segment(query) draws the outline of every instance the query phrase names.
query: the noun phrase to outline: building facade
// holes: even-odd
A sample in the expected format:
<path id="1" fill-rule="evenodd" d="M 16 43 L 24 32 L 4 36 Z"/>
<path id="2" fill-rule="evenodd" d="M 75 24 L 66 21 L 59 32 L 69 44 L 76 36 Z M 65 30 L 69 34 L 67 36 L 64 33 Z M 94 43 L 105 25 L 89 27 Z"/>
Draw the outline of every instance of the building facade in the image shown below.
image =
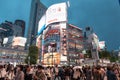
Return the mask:
<path id="1" fill-rule="evenodd" d="M 23 36 L 23 34 L 22 27 L 18 25 L 14 24 L 11 26 L 13 26 L 12 29 L 14 31 L 13 36 Z"/>
<path id="2" fill-rule="evenodd" d="M 46 11 L 45 24 L 47 24 L 43 27 L 46 27 L 43 29 L 42 25 L 41 27 L 42 32 L 37 39 L 37 46 L 39 47 L 40 53 L 40 63 L 44 65 L 75 65 L 79 64 L 80 54 L 82 52 L 83 46 L 82 33 L 82 29 L 79 28 L 73 25 L 67 23 L 67 5 L 64 1 L 63 3 L 59 3 L 51 5 Z M 39 21 L 41 22 L 40 24 L 41 26 L 43 22 Z"/>
<path id="3" fill-rule="evenodd" d="M 14 37 L 19 37 L 17 36 L 21 37 L 25 36 L 23 34 L 23 28 L 19 25 L 15 23 L 14 25 L 12 22 L 6 21 L 5 22 L 1 24 L 1 29 L 2 29 L 0 33 L 2 34 L 0 34 L 1 40 L 1 46 L 8 47 L 12 47 L 8 45 L 11 45 Z"/>
<path id="4" fill-rule="evenodd" d="M 87 51 L 87 50 L 91 52 L 91 60 L 92 58 L 95 62 L 96 64 L 96 66 L 99 59 L 99 53 L 98 55 L 99 46 L 99 39 L 97 35 L 93 30 L 91 27 L 86 27 L 85 35 L 84 42 L 85 47 L 84 47 L 86 51 Z"/>
<path id="5" fill-rule="evenodd" d="M 68 47 L 67 48 L 68 60 L 70 65 L 76 65 L 80 64 L 81 54 L 83 50 L 83 46 L 84 48 L 83 43 L 83 33 L 82 29 L 73 25 L 69 24 L 67 28 L 67 31 L 68 35 L 67 33 L 68 37 L 67 41 Z"/>
<path id="6" fill-rule="evenodd" d="M 15 23 L 14 24 L 21 27 L 22 29 L 22 36 L 21 34 L 22 38 L 25 34 L 25 21 L 21 20 L 15 20 Z"/>
<path id="7" fill-rule="evenodd" d="M 10 64 L 8 63 L 17 64 L 24 64 L 25 62 L 25 61 L 28 51 L 15 49 L 8 48 L 4 47 L 0 47 L 0 64 L 3 64 L 1 65 L 6 64 Z"/>
<path id="8" fill-rule="evenodd" d="M 41 0 L 32 0 L 31 5 L 31 9 L 29 23 L 28 31 L 27 40 L 27 47 L 31 45 L 35 45 L 36 41 L 36 39 L 38 28 L 38 24 L 40 19 L 43 15 L 45 12 L 47 8 L 39 1 Z"/>
<path id="9" fill-rule="evenodd" d="M 18 22 L 17 20 L 17 23 L 13 23 L 8 21 L 6 21 L 0 25 L 0 30 L 1 28 L 0 33 L 0 37 L 1 41 L 0 48 L 0 64 L 15 63 L 15 64 L 24 63 L 25 58 L 27 54 L 27 51 L 24 50 L 25 46 L 25 41 L 23 39 L 23 41 L 20 39 L 14 40 L 18 37 L 23 38 L 26 40 L 27 39 L 23 37 L 23 32 L 22 32 L 23 30 L 20 24 L 18 25 L 19 20 Z M 24 44 L 24 45 L 20 45 L 23 44 Z"/>
<path id="10" fill-rule="evenodd" d="M 57 23 L 53 23 L 47 26 L 48 27 L 44 30 L 42 39 L 40 39 L 44 41 L 45 42 L 39 41 L 42 42 L 41 51 L 42 49 L 41 54 L 42 52 L 41 57 L 42 57 L 41 60 L 42 64 L 47 65 L 57 65 L 55 64 L 60 65 L 77 65 L 79 64 L 80 56 L 81 51 L 82 53 L 83 47 L 83 36 L 82 29 L 79 28 L 73 25 L 69 24 L 68 24 L 65 22 L 55 22 Z"/>

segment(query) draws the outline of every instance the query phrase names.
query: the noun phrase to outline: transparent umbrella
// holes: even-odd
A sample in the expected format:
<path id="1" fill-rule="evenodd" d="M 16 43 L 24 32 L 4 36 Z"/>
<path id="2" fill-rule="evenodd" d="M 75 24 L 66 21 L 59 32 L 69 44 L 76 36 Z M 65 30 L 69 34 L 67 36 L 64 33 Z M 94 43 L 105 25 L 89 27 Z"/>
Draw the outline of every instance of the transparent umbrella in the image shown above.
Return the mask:
<path id="1" fill-rule="evenodd" d="M 77 66 L 73 67 L 73 69 L 81 69 L 83 67 L 81 66 Z"/>

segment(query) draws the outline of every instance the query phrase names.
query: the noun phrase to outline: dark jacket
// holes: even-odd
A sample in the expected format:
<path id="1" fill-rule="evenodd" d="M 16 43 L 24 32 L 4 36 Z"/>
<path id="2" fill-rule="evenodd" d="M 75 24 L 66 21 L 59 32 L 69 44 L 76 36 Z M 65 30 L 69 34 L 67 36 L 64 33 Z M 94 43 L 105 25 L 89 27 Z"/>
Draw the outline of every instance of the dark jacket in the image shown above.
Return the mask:
<path id="1" fill-rule="evenodd" d="M 117 77 L 113 71 L 109 70 L 108 70 L 106 74 L 107 74 L 107 80 L 118 80 Z"/>

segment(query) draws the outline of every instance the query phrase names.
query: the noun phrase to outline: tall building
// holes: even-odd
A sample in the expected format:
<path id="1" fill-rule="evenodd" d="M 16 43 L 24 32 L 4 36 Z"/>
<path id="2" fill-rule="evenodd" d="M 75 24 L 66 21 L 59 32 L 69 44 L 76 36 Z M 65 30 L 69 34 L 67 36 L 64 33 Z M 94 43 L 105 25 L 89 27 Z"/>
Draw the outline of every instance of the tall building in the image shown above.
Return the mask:
<path id="1" fill-rule="evenodd" d="M 28 33 L 27 38 L 28 42 L 27 40 L 27 47 L 31 45 L 35 45 L 36 43 L 36 39 L 38 28 L 38 24 L 40 19 L 43 15 L 45 12 L 47 8 L 39 1 L 41 0 L 32 0 L 31 5 L 30 19 L 28 20 L 30 20 L 29 23 Z"/>
<path id="2" fill-rule="evenodd" d="M 14 36 L 21 36 L 22 37 L 23 36 L 22 31 L 22 27 L 18 25 L 14 24 L 12 25 L 13 27 L 12 28 L 14 32 L 13 35 Z"/>
<path id="3" fill-rule="evenodd" d="M 20 36 L 24 36 L 25 32 L 25 21 L 21 20 L 15 20 L 15 23 L 14 24 L 21 27 L 22 29 L 22 35 Z"/>
<path id="4" fill-rule="evenodd" d="M 0 25 L 1 26 L 0 29 L 1 29 L 0 32 L 0 36 L 1 46 L 7 47 L 11 47 L 11 45 L 13 42 L 13 38 L 16 37 L 23 37 L 23 28 L 20 26 L 22 26 L 21 23 L 21 21 L 19 25 L 18 24 L 19 21 L 18 20 L 16 24 L 13 24 L 13 23 L 9 21 L 6 21 Z"/>
<path id="5" fill-rule="evenodd" d="M 86 50 L 90 50 L 91 51 L 92 59 L 99 60 L 98 49 L 99 51 L 99 39 L 97 35 L 96 35 L 94 31 L 93 33 L 93 29 L 90 27 L 86 27 L 85 36 L 85 44 L 84 42 L 85 48 Z"/>
<path id="6" fill-rule="evenodd" d="M 5 22 L 1 24 L 0 25 L 0 46 L 4 46 L 3 42 L 5 37 L 13 36 L 14 32 L 13 27 L 12 29 L 13 26 L 11 22 Z"/>
<path id="7" fill-rule="evenodd" d="M 24 61 L 27 55 L 27 51 L 24 50 L 24 46 L 26 39 L 27 38 L 23 38 L 22 35 L 22 27 L 17 24 L 13 24 L 13 23 L 9 21 L 6 21 L 1 24 L 0 25 L 0 44 L 1 42 L 0 47 L 0 64 L 4 65 L 2 64 L 15 63 L 15 64 L 19 63 L 22 64 L 20 63 L 24 63 Z M 22 44 L 24 45 L 21 45 Z"/>
<path id="8" fill-rule="evenodd" d="M 1 24 L 1 28 L 6 29 L 1 31 L 5 32 L 4 33 L 4 37 L 15 36 L 23 36 L 22 31 L 22 27 L 20 25 L 14 24 L 13 23 L 9 21 L 5 21 L 5 22 Z"/>
<path id="9" fill-rule="evenodd" d="M 75 65 L 79 64 L 80 56 L 81 52 L 82 54 L 83 44 L 83 38 L 82 29 L 75 26 L 67 23 L 67 5 L 64 1 L 63 3 L 54 4 L 49 7 L 46 12 L 45 24 L 46 24 L 45 28 L 42 34 L 41 33 L 37 40 L 39 44 L 40 45 L 36 45 L 39 46 L 41 52 L 40 56 L 42 57 L 40 61 L 45 65 L 57 65 L 55 64 L 62 65 Z M 40 24 L 41 26 L 43 22 L 41 22 Z"/>
<path id="10" fill-rule="evenodd" d="M 91 27 L 87 27 L 85 28 L 84 37 L 84 47 L 87 51 L 88 48 L 90 50 L 92 47 L 92 41 L 89 41 L 88 38 L 93 32 L 93 29 Z"/>
<path id="11" fill-rule="evenodd" d="M 14 32 L 13 29 L 13 24 L 11 22 L 5 21 L 7 22 L 4 22 L 0 24 L 0 28 L 3 28 L 1 29 L 2 33 L 0 34 L 1 36 L 3 32 L 4 37 L 12 36 Z"/>
<path id="12" fill-rule="evenodd" d="M 69 65 L 76 65 L 80 64 L 81 55 L 83 54 L 81 54 L 83 50 L 84 45 L 83 47 L 83 30 L 80 28 L 76 26 L 70 24 L 68 25 L 66 31 L 67 29 L 67 51 L 68 57 Z"/>

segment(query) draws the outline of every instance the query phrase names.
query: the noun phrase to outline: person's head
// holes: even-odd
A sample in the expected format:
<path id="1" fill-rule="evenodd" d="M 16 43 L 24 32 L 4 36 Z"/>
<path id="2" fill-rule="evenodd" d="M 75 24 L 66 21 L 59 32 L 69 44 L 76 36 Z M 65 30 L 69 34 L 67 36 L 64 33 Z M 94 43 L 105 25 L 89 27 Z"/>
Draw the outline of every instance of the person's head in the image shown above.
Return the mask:
<path id="1" fill-rule="evenodd" d="M 112 67 L 111 66 L 107 66 L 107 70 L 112 70 Z"/>
<path id="2" fill-rule="evenodd" d="M 95 68 L 98 70 L 102 69 L 101 68 L 101 66 L 99 65 Z"/>
<path id="3" fill-rule="evenodd" d="M 55 67 L 58 67 L 58 65 L 55 65 Z"/>
<path id="4" fill-rule="evenodd" d="M 50 69 L 50 66 L 48 66 L 47 69 Z"/>
<path id="5" fill-rule="evenodd" d="M 43 68 L 43 66 L 39 65 L 38 66 L 38 70 L 42 70 Z"/>
<path id="6" fill-rule="evenodd" d="M 24 66 L 20 65 L 17 67 L 17 71 L 23 71 L 23 67 Z"/>
<path id="7" fill-rule="evenodd" d="M 28 72 L 29 70 L 30 72 L 31 67 L 32 66 L 28 66 L 26 67 Z"/>
<path id="8" fill-rule="evenodd" d="M 3 69 L 3 65 L 0 65 L 0 69 Z"/>

